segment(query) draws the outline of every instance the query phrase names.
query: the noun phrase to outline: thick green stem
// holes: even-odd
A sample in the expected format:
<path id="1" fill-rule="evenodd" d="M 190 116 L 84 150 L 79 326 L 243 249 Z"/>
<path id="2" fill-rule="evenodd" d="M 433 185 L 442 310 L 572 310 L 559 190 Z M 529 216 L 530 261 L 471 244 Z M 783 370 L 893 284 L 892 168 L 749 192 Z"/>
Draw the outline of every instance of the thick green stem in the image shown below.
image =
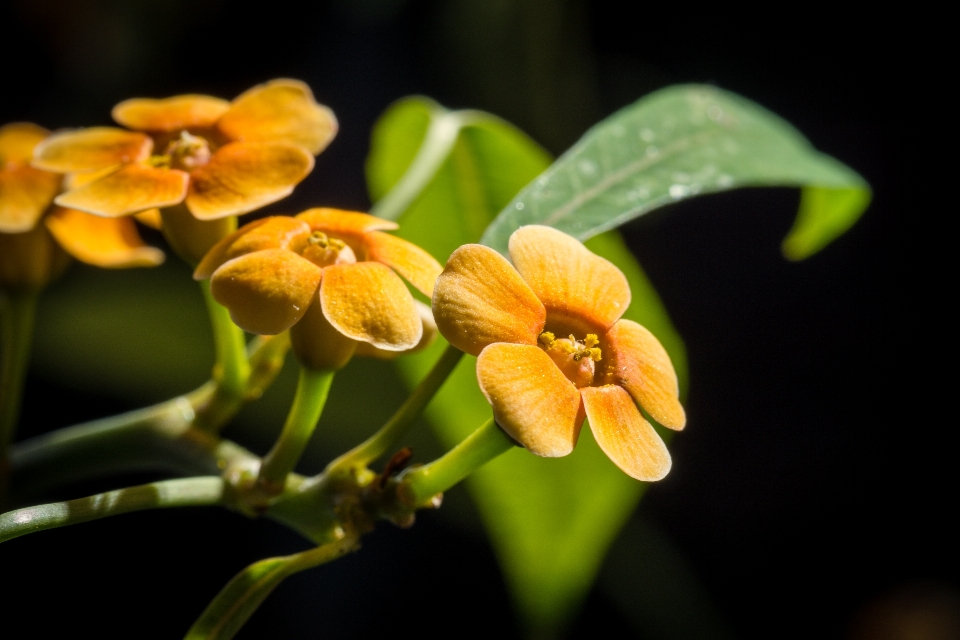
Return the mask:
<path id="1" fill-rule="evenodd" d="M 326 402 L 335 372 L 334 370 L 313 370 L 302 366 L 295 397 L 282 432 L 271 451 L 265 456 L 261 465 L 257 482 L 259 486 L 269 494 L 278 495 L 283 489 L 287 476 L 293 469 L 300 458 L 316 426 Z"/>
<path id="2" fill-rule="evenodd" d="M 23 508 L 0 515 L 0 543 L 29 533 L 66 526 L 140 510 L 188 506 L 207 506 L 224 504 L 226 483 L 221 477 L 194 477 L 152 483 L 103 493 L 84 498 Z"/>
<path id="3" fill-rule="evenodd" d="M 30 291 L 0 294 L 0 473 L 5 477 L 8 471 L 7 462 L 9 448 L 15 434 L 22 398 L 23 385 L 30 353 L 38 293 Z M 0 486 L 5 481 L 0 477 Z"/>
<path id="4" fill-rule="evenodd" d="M 358 548 L 358 538 L 352 535 L 346 535 L 341 539 L 307 551 L 284 557 L 269 558 L 252 564 L 234 577 L 213 600 L 186 634 L 185 640 L 228 640 L 234 636 L 265 599 L 286 577 L 331 561 Z"/>
<path id="5" fill-rule="evenodd" d="M 412 469 L 401 476 L 398 480 L 402 486 L 401 492 L 405 499 L 414 506 L 428 505 L 433 497 L 448 490 L 489 461 L 506 452 L 516 445 L 491 418 L 454 448 L 430 464 Z"/>
<path id="6" fill-rule="evenodd" d="M 222 422 L 222 415 L 234 412 L 242 402 L 251 371 L 250 363 L 247 358 L 244 332 L 231 321 L 228 310 L 212 298 L 209 281 L 201 281 L 200 284 L 208 310 L 214 337 L 216 358 L 213 376 L 218 385 L 208 407 L 203 410 L 202 415 L 210 414 L 210 419 L 202 419 L 198 421 L 198 427 L 216 429 L 216 422 Z"/>
<path id="7" fill-rule="evenodd" d="M 327 473 L 332 474 L 339 470 L 362 467 L 367 465 L 396 446 L 402 437 L 406 434 L 458 364 L 464 353 L 451 345 L 447 347 L 432 369 L 410 396 L 384 426 L 364 442 L 335 460 L 328 466 Z"/>

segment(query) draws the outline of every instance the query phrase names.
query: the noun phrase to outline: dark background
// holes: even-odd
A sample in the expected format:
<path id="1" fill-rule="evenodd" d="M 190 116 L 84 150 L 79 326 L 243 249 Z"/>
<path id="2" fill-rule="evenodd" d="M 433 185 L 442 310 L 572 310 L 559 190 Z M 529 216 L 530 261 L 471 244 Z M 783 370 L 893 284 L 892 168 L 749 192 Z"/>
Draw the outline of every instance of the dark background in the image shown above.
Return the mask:
<path id="1" fill-rule="evenodd" d="M 291 2 L 6 0 L 0 4 L 4 66 L 0 121 L 32 120 L 50 128 L 108 123 L 110 107 L 125 97 L 200 92 L 229 97 L 271 77 L 303 78 L 338 115 L 342 132 L 283 210 L 295 211 L 319 203 L 362 210 L 369 206 L 362 172 L 371 124 L 395 98 L 426 93 L 451 108 L 484 108 L 516 123 L 554 153 L 563 152 L 589 125 L 651 90 L 676 82 L 709 82 L 749 97 L 791 121 L 820 149 L 858 170 L 875 188 L 875 201 L 857 226 L 821 253 L 802 263 L 788 263 L 778 251 L 798 205 L 797 191 L 776 189 L 743 191 L 682 202 L 629 225 L 623 232 L 662 296 L 689 350 L 688 429 L 673 441 L 674 471 L 651 490 L 617 543 L 569 634 L 573 637 L 747 637 L 885 638 L 906 619 L 916 628 L 958 614 L 956 487 L 947 392 L 955 341 L 945 326 L 945 264 L 946 213 L 956 207 L 939 202 L 943 171 L 926 160 L 948 107 L 935 91 L 921 91 L 922 50 L 902 46 L 916 28 L 908 13 L 873 23 L 865 16 L 738 16 L 729 9 L 706 15 L 686 6 L 664 11 L 600 1 L 516 0 L 313 2 L 308 8 Z M 214 509 L 136 514 L 24 538 L 0 547 L 3 618 L 36 627 L 36 636 L 58 636 L 75 627 L 102 637 L 178 638 L 230 575 L 257 558 L 302 549 L 302 542 L 271 522 L 249 522 Z M 429 637 L 521 634 L 489 545 L 474 529 L 428 513 L 408 532 L 382 526 L 356 555 L 289 581 L 274 594 L 239 637 L 383 637 L 413 632 Z M 128 397 L 84 393 L 36 374 L 29 378 L 22 430 L 23 437 L 133 407 Z M 70 495 L 115 487 L 114 481 L 71 489 Z M 468 504 L 466 493 L 454 492 L 447 500 Z"/>

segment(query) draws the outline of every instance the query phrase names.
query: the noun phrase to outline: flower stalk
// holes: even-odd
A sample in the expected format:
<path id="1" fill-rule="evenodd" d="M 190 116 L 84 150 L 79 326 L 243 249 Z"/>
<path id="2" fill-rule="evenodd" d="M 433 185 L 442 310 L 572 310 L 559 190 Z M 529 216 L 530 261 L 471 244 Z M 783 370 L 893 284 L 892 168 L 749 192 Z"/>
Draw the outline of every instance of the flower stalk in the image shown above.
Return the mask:
<path id="1" fill-rule="evenodd" d="M 398 481 L 401 485 L 400 492 L 405 501 L 416 507 L 430 505 L 435 496 L 448 490 L 488 462 L 508 451 L 517 445 L 496 423 L 492 417 L 454 448 L 436 460 L 424 466 L 413 468 L 399 477 Z"/>
<path id="2" fill-rule="evenodd" d="M 24 381 L 28 364 L 33 333 L 38 291 L 10 292 L 5 295 L 0 295 L 0 501 L 5 493 L 6 479 L 9 473 L 8 456 L 9 448 L 14 436 L 19 416 Z"/>
<path id="3" fill-rule="evenodd" d="M 257 479 L 257 487 L 268 495 L 277 495 L 282 492 L 288 475 L 294 469 L 315 429 L 326 402 L 335 373 L 334 370 L 313 370 L 307 367 L 301 367 L 295 398 L 282 431 L 272 449 L 263 459 Z"/>
<path id="4" fill-rule="evenodd" d="M 463 352 L 452 346 L 448 346 L 428 374 L 420 383 L 410 396 L 385 425 L 364 442 L 335 460 L 328 467 L 325 473 L 332 475 L 348 469 L 364 467 L 397 446 L 400 440 L 409 430 L 461 360 Z"/>

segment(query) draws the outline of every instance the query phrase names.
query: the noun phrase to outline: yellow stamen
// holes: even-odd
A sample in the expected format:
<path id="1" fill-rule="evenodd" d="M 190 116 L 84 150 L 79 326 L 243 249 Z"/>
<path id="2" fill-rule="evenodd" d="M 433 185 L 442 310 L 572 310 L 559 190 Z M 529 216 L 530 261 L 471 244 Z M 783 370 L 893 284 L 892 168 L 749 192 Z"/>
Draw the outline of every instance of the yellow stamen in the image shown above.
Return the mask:
<path id="1" fill-rule="evenodd" d="M 544 331 L 539 335 L 538 340 L 548 349 L 552 347 L 556 339 L 554 334 L 548 331 Z"/>

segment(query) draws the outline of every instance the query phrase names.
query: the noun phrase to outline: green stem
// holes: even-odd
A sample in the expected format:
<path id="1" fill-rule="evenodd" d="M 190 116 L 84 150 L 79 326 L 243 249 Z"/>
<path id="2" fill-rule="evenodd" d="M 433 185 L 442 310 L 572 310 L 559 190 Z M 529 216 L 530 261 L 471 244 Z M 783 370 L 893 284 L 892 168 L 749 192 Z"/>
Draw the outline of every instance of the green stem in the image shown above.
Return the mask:
<path id="1" fill-rule="evenodd" d="M 10 292 L 5 295 L 0 294 L 0 474 L 5 477 L 8 471 L 7 464 L 8 451 L 15 434 L 21 403 L 24 380 L 29 360 L 38 292 Z M 4 482 L 0 477 L 0 485 Z"/>
<path id="2" fill-rule="evenodd" d="M 265 456 L 261 465 L 257 482 L 259 486 L 269 494 L 277 494 L 282 491 L 287 477 L 299 460 L 318 422 L 326 401 L 335 372 L 334 370 L 313 370 L 306 367 L 301 367 L 295 398 L 282 432 L 271 451 Z"/>
<path id="3" fill-rule="evenodd" d="M 215 395 L 212 399 L 210 412 L 217 415 L 221 409 L 228 411 L 242 402 L 251 370 L 247 357 L 244 332 L 234 324 L 227 309 L 214 300 L 211 294 L 209 280 L 200 282 L 211 323 L 215 342 L 216 360 L 213 376 L 218 385 Z"/>
<path id="4" fill-rule="evenodd" d="M 228 640 L 233 637 L 271 592 L 286 578 L 298 572 L 324 564 L 358 548 L 357 536 L 346 535 L 341 539 L 307 551 L 284 557 L 270 558 L 254 563 L 239 573 L 227 584 L 207 607 L 185 636 L 185 640 Z"/>
<path id="5" fill-rule="evenodd" d="M 403 487 L 402 492 L 404 499 L 414 506 L 428 505 L 433 497 L 448 490 L 489 461 L 506 452 L 516 445 L 491 418 L 454 448 L 430 464 L 412 469 L 398 478 Z"/>
<path id="6" fill-rule="evenodd" d="M 224 504 L 226 482 L 220 477 L 193 477 L 152 483 L 103 493 L 84 498 L 23 508 L 0 515 L 0 543 L 29 533 L 66 526 L 140 510 L 190 506 L 207 506 Z"/>
<path id="7" fill-rule="evenodd" d="M 411 395 L 383 427 L 364 442 L 335 460 L 327 467 L 327 473 L 333 475 L 336 471 L 362 467 L 367 465 L 396 446 L 402 437 L 408 432 L 429 402 L 435 395 L 461 360 L 464 353 L 451 345 L 447 347 L 426 377 L 421 382 Z"/>

